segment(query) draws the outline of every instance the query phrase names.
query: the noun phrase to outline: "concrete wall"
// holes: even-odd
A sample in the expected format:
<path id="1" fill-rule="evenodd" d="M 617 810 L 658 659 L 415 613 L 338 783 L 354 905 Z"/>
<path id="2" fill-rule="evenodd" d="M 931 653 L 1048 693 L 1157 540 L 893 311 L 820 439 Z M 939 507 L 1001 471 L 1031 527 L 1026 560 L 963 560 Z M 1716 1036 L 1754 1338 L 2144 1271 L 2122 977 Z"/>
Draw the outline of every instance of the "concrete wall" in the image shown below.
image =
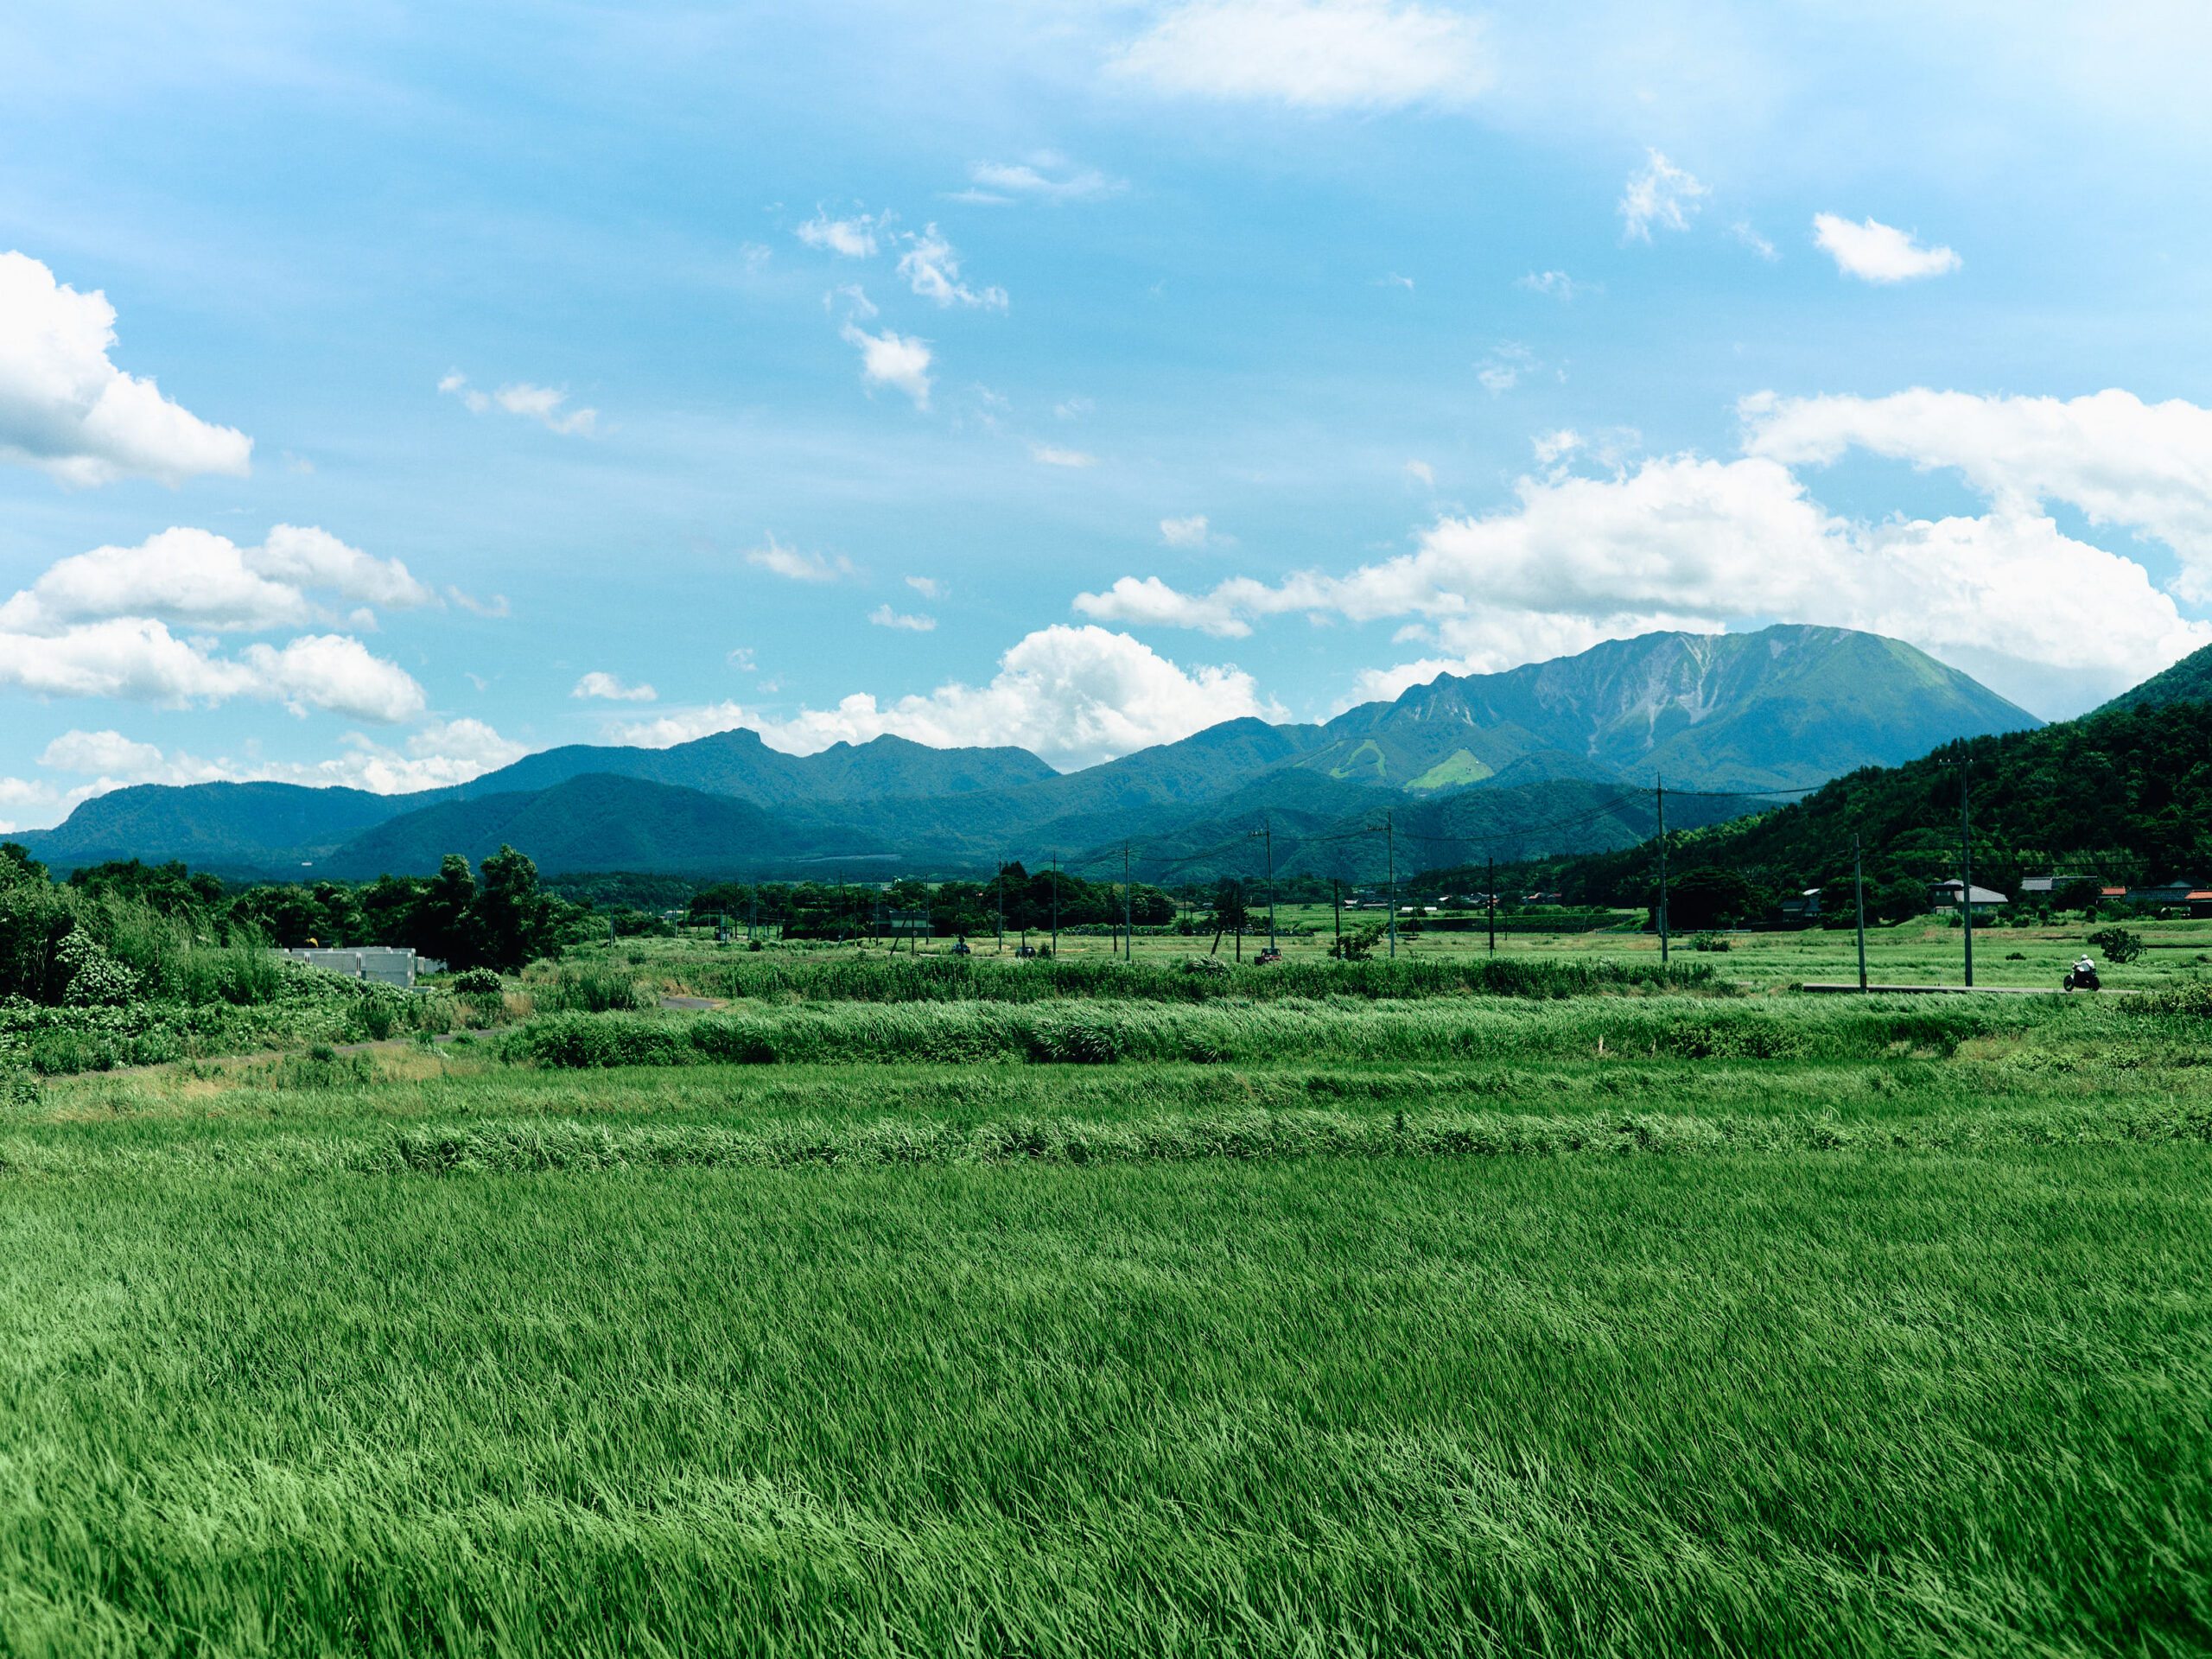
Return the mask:
<path id="1" fill-rule="evenodd" d="M 294 949 L 276 952 L 310 966 L 344 976 L 405 988 L 414 986 L 418 958 L 411 949 L 397 947 L 364 947 L 358 949 Z"/>

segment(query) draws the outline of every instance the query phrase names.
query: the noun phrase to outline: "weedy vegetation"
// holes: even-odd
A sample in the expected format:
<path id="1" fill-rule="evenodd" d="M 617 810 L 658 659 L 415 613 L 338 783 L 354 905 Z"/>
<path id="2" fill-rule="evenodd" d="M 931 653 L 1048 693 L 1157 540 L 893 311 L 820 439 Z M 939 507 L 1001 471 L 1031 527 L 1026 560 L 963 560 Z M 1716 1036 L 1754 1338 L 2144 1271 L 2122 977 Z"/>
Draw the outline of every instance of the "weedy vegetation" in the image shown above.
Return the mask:
<path id="1" fill-rule="evenodd" d="M 327 1033 L 273 1053 L 0 1081 L 0 1651 L 998 1654 L 2201 1653 L 2212 1637 L 2212 1002 L 2192 983 L 2131 999 L 1827 998 L 1737 993 L 1706 960 L 1664 976 L 1540 958 L 1514 982 L 1422 978 L 1427 962 L 1313 963 L 1310 979 L 1152 963 L 859 963 L 827 955 L 730 951 L 720 1010 L 671 1014 L 626 950 L 462 993 L 537 1010 L 500 1033 L 352 1050 Z"/>

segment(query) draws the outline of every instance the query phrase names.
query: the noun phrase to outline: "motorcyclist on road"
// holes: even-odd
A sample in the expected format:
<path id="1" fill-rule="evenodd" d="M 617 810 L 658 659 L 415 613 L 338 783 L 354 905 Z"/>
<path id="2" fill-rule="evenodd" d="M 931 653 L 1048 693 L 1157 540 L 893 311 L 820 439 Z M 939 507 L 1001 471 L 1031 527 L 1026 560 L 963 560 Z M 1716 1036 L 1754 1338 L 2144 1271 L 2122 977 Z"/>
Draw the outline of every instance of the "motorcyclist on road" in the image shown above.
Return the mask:
<path id="1" fill-rule="evenodd" d="M 2090 957 L 2084 955 L 2076 960 L 2064 979 L 2064 988 L 2069 991 L 2080 990 L 2095 991 L 2101 988 L 2096 965 Z"/>

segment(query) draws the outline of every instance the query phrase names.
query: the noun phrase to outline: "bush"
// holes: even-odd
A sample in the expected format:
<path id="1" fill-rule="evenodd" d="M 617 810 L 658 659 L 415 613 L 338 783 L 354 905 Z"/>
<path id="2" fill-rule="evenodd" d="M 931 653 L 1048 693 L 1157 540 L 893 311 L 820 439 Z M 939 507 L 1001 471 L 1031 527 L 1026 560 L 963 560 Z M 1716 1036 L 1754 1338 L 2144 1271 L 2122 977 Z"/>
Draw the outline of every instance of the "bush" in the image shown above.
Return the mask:
<path id="1" fill-rule="evenodd" d="M 2125 964 L 2139 957 L 2145 949 L 2141 936 L 2124 927 L 2112 926 L 2091 931 L 2086 937 L 2086 944 L 2102 950 L 2108 961 L 2116 965 Z"/>
<path id="2" fill-rule="evenodd" d="M 1702 931 L 1691 934 L 1685 943 L 1687 948 L 1693 951 L 1703 953 L 1724 953 L 1731 950 L 1731 942 L 1719 933 L 1710 931 Z"/>
<path id="3" fill-rule="evenodd" d="M 69 933 L 56 951 L 57 964 L 67 976 L 62 1001 L 74 1007 L 106 1006 L 128 1002 L 138 989 L 137 977 L 80 927 Z"/>
<path id="4" fill-rule="evenodd" d="M 498 971 L 490 968 L 478 967 L 466 969 L 456 975 L 451 982 L 454 995 L 471 1001 L 499 997 L 504 993 L 504 983 Z"/>

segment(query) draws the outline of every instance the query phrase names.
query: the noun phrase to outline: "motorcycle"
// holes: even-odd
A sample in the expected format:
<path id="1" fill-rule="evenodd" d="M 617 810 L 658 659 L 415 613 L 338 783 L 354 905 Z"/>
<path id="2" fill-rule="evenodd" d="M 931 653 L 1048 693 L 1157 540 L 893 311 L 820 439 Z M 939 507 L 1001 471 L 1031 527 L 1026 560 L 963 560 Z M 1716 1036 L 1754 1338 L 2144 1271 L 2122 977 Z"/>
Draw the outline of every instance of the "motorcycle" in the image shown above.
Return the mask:
<path id="1" fill-rule="evenodd" d="M 2094 992 L 2101 989 L 2097 968 L 2091 958 L 2085 957 L 2077 960 L 2063 980 L 2063 988 L 2069 993 L 2077 990 Z"/>

